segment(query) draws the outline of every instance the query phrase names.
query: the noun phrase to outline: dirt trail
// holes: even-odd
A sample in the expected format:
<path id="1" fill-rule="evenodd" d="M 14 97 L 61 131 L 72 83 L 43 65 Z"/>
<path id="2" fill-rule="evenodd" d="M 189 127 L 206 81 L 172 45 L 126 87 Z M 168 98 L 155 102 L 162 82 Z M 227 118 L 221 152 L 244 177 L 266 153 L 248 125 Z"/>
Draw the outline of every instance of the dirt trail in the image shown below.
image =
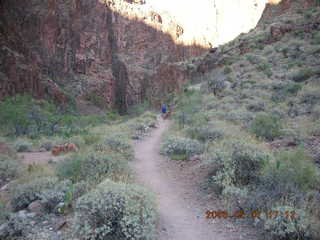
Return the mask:
<path id="1" fill-rule="evenodd" d="M 158 210 L 160 214 L 160 219 L 159 240 L 209 240 L 213 239 L 217 240 L 246 239 L 258 239 L 254 232 L 253 232 L 245 226 L 240 225 L 236 225 L 229 221 L 223 220 L 205 220 L 205 214 L 206 210 L 219 210 L 218 206 L 210 206 L 209 202 L 213 202 L 212 200 L 204 199 L 204 195 L 198 192 L 196 185 L 199 179 L 197 171 L 186 163 L 183 163 L 166 159 L 159 154 L 161 139 L 164 132 L 168 129 L 169 121 L 165 121 L 161 120 L 158 128 L 142 141 L 136 144 L 135 149 L 135 160 L 132 165 L 136 173 L 138 182 L 146 186 L 157 194 L 158 200 Z"/>

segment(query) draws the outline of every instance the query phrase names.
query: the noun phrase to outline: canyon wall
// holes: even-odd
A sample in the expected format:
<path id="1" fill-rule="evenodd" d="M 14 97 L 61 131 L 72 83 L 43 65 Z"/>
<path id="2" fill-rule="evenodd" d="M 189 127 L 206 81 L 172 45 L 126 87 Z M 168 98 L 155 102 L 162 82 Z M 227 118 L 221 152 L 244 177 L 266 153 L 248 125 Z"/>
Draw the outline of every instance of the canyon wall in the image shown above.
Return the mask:
<path id="1" fill-rule="evenodd" d="M 195 46 L 186 47 L 175 42 L 183 32 L 182 28 L 169 18 L 164 19 L 156 12 L 140 8 L 136 5 L 121 1 L 75 0 L 66 1 L 56 0 L 1 0 L 0 5 L 0 98 L 9 95 L 28 92 L 37 97 L 49 96 L 62 104 L 68 102 L 68 97 L 78 96 L 86 98 L 93 95 L 100 98 L 105 105 L 115 106 L 125 111 L 126 106 L 138 101 L 146 95 L 147 88 L 157 67 L 163 63 L 179 61 L 191 56 L 195 56 L 204 52 L 205 47 Z"/>
<path id="2" fill-rule="evenodd" d="M 199 56 L 215 46 L 231 39 L 240 33 L 254 27 L 261 15 L 264 5 L 263 1 L 249 0 L 207 1 L 186 20 L 190 11 L 197 9 L 184 8 L 183 1 L 175 16 L 174 12 L 159 10 L 147 1 L 141 0 L 27 0 L 0 0 L 0 100 L 6 96 L 29 92 L 36 97 L 41 98 L 48 96 L 61 104 L 67 103 L 71 98 L 88 99 L 94 99 L 106 106 L 115 107 L 124 113 L 127 107 L 144 99 L 157 96 L 180 87 L 187 80 L 180 74 L 183 70 L 175 68 L 175 63 L 194 57 Z M 201 9 L 207 9 L 210 14 L 206 15 L 201 13 Z M 197 16 L 203 20 L 198 21 Z M 208 16 L 202 19 L 202 15 Z"/>

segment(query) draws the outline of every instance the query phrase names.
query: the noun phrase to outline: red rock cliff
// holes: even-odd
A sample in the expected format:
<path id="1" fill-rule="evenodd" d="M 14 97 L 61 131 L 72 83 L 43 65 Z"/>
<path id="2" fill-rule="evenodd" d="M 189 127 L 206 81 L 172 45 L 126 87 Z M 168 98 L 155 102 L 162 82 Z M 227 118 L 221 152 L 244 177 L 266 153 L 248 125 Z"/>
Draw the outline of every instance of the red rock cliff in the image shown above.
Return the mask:
<path id="1" fill-rule="evenodd" d="M 143 2 L 130 1 L 98 0 L 71 0 L 67 1 L 53 0 L 44 1 L 40 0 L 1 0 L 0 8 L 0 99 L 7 95 L 28 92 L 37 97 L 49 96 L 61 103 L 67 102 L 68 95 L 84 97 L 90 93 L 101 97 L 106 105 L 114 105 L 124 112 L 127 106 L 137 102 L 149 95 L 155 80 L 153 77 L 161 64 L 180 61 L 192 56 L 196 56 L 204 52 L 206 48 L 198 46 L 184 46 L 178 43 L 178 39 L 183 33 L 183 28 L 168 16 L 164 17 L 153 11 L 142 7 Z"/>

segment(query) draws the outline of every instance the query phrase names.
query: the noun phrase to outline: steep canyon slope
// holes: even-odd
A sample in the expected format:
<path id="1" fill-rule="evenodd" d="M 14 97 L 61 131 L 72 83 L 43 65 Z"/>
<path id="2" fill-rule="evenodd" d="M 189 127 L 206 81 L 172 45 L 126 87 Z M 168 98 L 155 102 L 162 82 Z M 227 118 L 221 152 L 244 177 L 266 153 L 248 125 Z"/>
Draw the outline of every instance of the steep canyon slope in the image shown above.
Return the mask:
<path id="1" fill-rule="evenodd" d="M 183 69 L 179 69 L 170 64 L 203 54 L 210 48 L 231 39 L 243 31 L 247 31 L 256 25 L 264 8 L 264 1 L 249 0 L 243 1 L 208 1 L 197 4 L 197 8 L 177 2 L 179 8 L 175 8 L 176 14 L 168 9 L 159 7 L 151 1 L 97 0 L 73 0 L 67 1 L 51 0 L 47 1 L 33 0 L 1 0 L 0 6 L 0 98 L 26 92 L 40 98 L 48 96 L 57 102 L 63 104 L 74 98 L 90 100 L 102 106 L 117 107 L 122 112 L 126 111 L 127 106 L 180 87 L 184 80 Z"/>

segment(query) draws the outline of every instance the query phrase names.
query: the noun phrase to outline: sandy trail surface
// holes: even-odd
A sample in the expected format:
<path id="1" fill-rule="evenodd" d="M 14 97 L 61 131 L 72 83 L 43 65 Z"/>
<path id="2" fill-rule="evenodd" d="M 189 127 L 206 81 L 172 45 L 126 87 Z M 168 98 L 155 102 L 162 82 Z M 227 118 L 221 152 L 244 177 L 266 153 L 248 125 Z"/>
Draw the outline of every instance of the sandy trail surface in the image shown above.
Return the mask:
<path id="1" fill-rule="evenodd" d="M 142 184 L 157 194 L 158 210 L 160 215 L 159 240 L 208 240 L 214 239 L 218 240 L 247 239 L 259 239 L 257 234 L 246 224 L 240 223 L 233 220 L 212 219 L 208 220 L 205 218 L 207 210 L 217 210 L 223 208 L 223 206 L 218 206 L 212 198 L 200 193 L 198 184 L 205 169 L 195 169 L 193 165 L 197 164 L 189 161 L 185 162 L 168 160 L 159 154 L 160 147 L 162 136 L 168 129 L 170 122 L 167 120 L 160 120 L 158 128 L 142 141 L 135 144 L 135 161 L 132 162 L 132 166 L 136 174 L 138 183 Z"/>

